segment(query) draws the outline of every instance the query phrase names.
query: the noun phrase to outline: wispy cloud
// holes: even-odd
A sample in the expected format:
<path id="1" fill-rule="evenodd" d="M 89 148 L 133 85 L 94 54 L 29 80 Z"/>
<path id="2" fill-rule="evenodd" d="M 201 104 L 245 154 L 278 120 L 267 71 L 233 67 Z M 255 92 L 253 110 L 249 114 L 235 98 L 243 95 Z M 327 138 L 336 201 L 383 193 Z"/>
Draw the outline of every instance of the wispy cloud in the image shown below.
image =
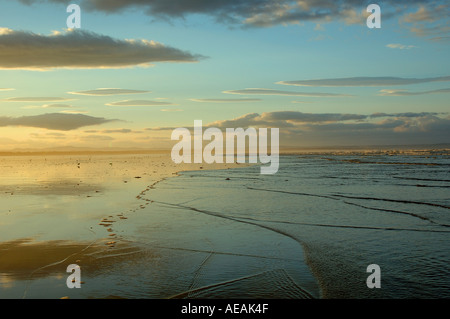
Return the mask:
<path id="1" fill-rule="evenodd" d="M 292 96 L 315 97 L 348 97 L 352 95 L 342 94 L 328 93 L 314 92 L 316 93 L 308 92 L 304 92 L 286 91 L 270 89 L 258 88 L 246 88 L 248 89 L 223 91 L 223 93 L 229 94 L 250 95 L 269 95 L 288 96 Z"/>
<path id="2" fill-rule="evenodd" d="M 123 100 L 125 101 L 120 101 L 108 103 L 105 105 L 112 106 L 163 106 L 174 105 L 174 104 L 167 102 L 158 101 L 146 100 Z"/>
<path id="3" fill-rule="evenodd" d="M 9 98 L 3 99 L 0 101 L 5 102 L 53 102 L 68 101 L 72 101 L 73 99 L 64 98 L 58 97 L 13 97 Z"/>
<path id="4" fill-rule="evenodd" d="M 59 103 L 55 104 L 50 104 L 38 105 L 34 105 L 24 106 L 23 109 L 30 109 L 53 108 L 72 108 L 73 106 L 68 104 L 64 104 Z"/>
<path id="5" fill-rule="evenodd" d="M 0 118 L 0 127 L 11 126 L 20 126 L 44 128 L 54 130 L 68 131 L 71 130 L 86 126 L 97 125 L 117 121 L 119 121 L 114 119 L 107 119 L 99 117 L 94 117 L 81 114 L 48 113 L 39 115 L 31 116 L 12 117 L 2 116 Z"/>
<path id="6" fill-rule="evenodd" d="M 84 114 L 89 113 L 89 111 L 75 110 L 63 110 L 58 113 L 71 114 Z"/>
<path id="7" fill-rule="evenodd" d="M 215 103 L 231 103 L 250 102 L 254 102 L 261 101 L 261 99 L 189 99 L 192 101 L 196 102 Z"/>
<path id="8" fill-rule="evenodd" d="M 132 94 L 137 94 L 150 93 L 150 91 L 138 90 L 123 89 L 117 88 L 98 88 L 98 89 L 82 91 L 74 92 L 68 92 L 66 93 L 77 95 L 99 96 L 121 95 Z"/>
<path id="9" fill-rule="evenodd" d="M 58 139 L 62 140 L 66 138 L 66 135 L 62 133 L 53 132 L 49 132 L 47 133 L 31 133 L 28 135 L 32 138 L 43 139 Z"/>
<path id="10" fill-rule="evenodd" d="M 369 116 L 371 118 L 390 117 L 396 117 L 400 118 L 404 117 L 415 118 L 430 116 L 436 116 L 441 115 L 441 113 L 433 112 L 406 112 L 402 113 L 374 113 Z"/>
<path id="11" fill-rule="evenodd" d="M 121 134 L 136 133 L 142 133 L 142 131 L 132 130 L 133 129 L 120 128 L 122 129 L 117 129 L 99 130 L 87 130 L 83 132 L 88 133 L 98 133 L 113 134 L 117 133 Z"/>
<path id="12" fill-rule="evenodd" d="M 394 44 L 387 44 L 386 47 L 393 49 L 398 49 L 403 50 L 407 49 L 408 50 L 413 48 L 417 48 L 417 46 L 411 45 L 407 45 L 396 43 L 392 43 Z"/>
<path id="13" fill-rule="evenodd" d="M 379 95 L 384 96 L 412 96 L 430 94 L 435 94 L 450 93 L 450 88 L 447 88 L 443 89 L 439 89 L 426 91 L 412 92 L 405 90 L 396 90 L 388 89 L 380 90 L 380 91 Z"/>
<path id="14" fill-rule="evenodd" d="M 136 66 L 148 66 L 154 62 L 195 62 L 202 58 L 200 55 L 193 54 L 149 40 L 122 40 L 99 34 L 78 29 L 49 35 L 43 35 L 22 31 L 9 30 L 0 34 L 0 69 L 17 69 L 42 70 L 56 68 L 120 68 Z"/>
<path id="15" fill-rule="evenodd" d="M 390 77 L 357 77 L 341 78 L 319 79 L 302 80 L 292 81 L 282 81 L 276 83 L 278 84 L 295 86 L 322 87 L 365 87 L 384 86 L 407 85 L 424 83 L 435 82 L 443 82 L 450 81 L 450 76 L 442 76 L 444 77 L 421 78 L 412 78 Z"/>
<path id="16" fill-rule="evenodd" d="M 80 138 L 81 140 L 90 141 L 112 141 L 116 139 L 110 136 L 100 135 L 87 135 L 85 136 L 81 136 Z"/>

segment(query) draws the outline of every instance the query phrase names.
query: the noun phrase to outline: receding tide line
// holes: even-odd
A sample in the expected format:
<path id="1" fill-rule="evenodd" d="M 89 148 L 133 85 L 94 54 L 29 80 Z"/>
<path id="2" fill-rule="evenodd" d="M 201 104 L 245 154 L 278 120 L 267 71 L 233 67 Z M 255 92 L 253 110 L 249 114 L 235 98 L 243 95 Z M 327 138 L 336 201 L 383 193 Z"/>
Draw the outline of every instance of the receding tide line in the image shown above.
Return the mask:
<path id="1" fill-rule="evenodd" d="M 262 222 L 287 224 L 307 226 L 320 227 L 340 228 L 361 229 L 377 230 L 398 231 L 405 231 L 422 232 L 445 233 L 450 233 L 450 231 L 438 230 L 428 230 L 403 228 L 385 227 L 364 226 L 346 225 L 323 224 L 315 223 L 307 223 L 273 220 L 257 219 L 253 218 L 241 217 L 239 218 L 250 220 Z"/>
<path id="2" fill-rule="evenodd" d="M 340 200 L 333 197 L 338 197 L 354 199 L 375 200 L 393 202 L 404 203 L 411 204 L 426 205 L 445 208 L 450 210 L 450 206 L 443 205 L 439 204 L 423 202 L 403 200 L 387 199 L 384 198 L 368 197 L 352 196 L 336 194 L 325 195 L 311 194 L 306 193 L 294 192 L 278 190 L 265 189 L 255 188 L 248 186 L 247 185 L 247 189 L 254 190 L 283 193 L 297 195 L 310 196 L 326 198 L 336 200 Z"/>
<path id="3" fill-rule="evenodd" d="M 420 219 L 425 220 L 431 223 L 441 226 L 446 227 L 450 227 L 450 225 L 446 224 L 442 224 L 434 221 L 429 218 L 412 213 L 394 210 L 378 208 L 370 207 L 354 203 L 348 202 L 349 201 L 345 201 L 343 202 L 349 205 L 352 205 L 363 208 L 373 210 L 387 212 L 399 214 L 403 214 L 415 217 Z"/>
<path id="4" fill-rule="evenodd" d="M 374 198 L 367 198 L 355 197 L 340 195 L 332 195 L 330 196 L 304 193 L 293 192 L 277 190 L 273 189 L 255 188 L 248 186 L 247 185 L 247 189 L 268 192 L 280 193 L 293 195 L 297 195 L 319 197 L 336 200 L 341 200 L 333 197 L 334 196 L 346 198 L 363 199 L 370 199 L 377 200 Z M 345 204 L 357 206 L 362 208 L 374 210 L 391 213 L 408 215 L 414 217 L 430 222 L 430 223 L 445 227 L 450 227 L 450 225 L 438 223 L 426 217 L 422 216 L 412 213 L 404 212 L 397 210 L 379 208 L 364 206 L 359 204 L 343 201 Z M 404 201 L 396 200 L 391 200 L 379 198 L 378 200 L 394 201 L 396 202 L 398 201 L 402 203 L 411 203 L 416 204 L 420 203 L 425 205 L 428 204 L 432 206 L 437 206 L 441 207 L 442 205 L 429 203 L 415 202 Z M 404 229 L 396 228 L 369 228 L 372 229 L 399 230 L 423 231 L 438 232 L 447 232 L 445 231 L 421 230 Z M 332 227 L 347 227 L 345 226 L 321 225 L 317 224 L 317 226 Z M 358 227 L 359 226 L 355 226 L 354 228 Z M 443 206 L 445 208 L 448 206 Z"/>
<path id="5" fill-rule="evenodd" d="M 403 203 L 410 204 L 425 205 L 439 207 L 443 208 L 450 209 L 450 206 L 443 205 L 439 204 L 423 202 L 404 200 L 400 200 L 390 199 L 371 197 L 352 196 L 336 194 L 332 194 L 332 196 L 347 198 L 354 199 L 375 200 L 391 202 Z"/>
<path id="6" fill-rule="evenodd" d="M 187 209 L 208 215 L 229 220 L 252 225 L 269 230 L 292 239 L 301 245 L 302 245 L 302 242 L 301 242 L 291 234 L 284 232 L 280 230 L 269 227 L 270 226 L 263 225 L 249 221 L 238 219 L 232 217 L 226 216 L 220 213 L 204 210 L 193 207 L 181 205 L 181 204 L 170 203 L 158 201 L 154 201 L 154 203 L 165 205 L 181 209 Z"/>
<path id="7" fill-rule="evenodd" d="M 325 198 L 335 200 L 340 200 L 331 196 L 326 195 L 322 195 L 306 193 L 294 192 L 279 190 L 264 189 L 249 187 L 251 186 L 247 186 L 247 189 L 254 190 L 272 192 L 283 193 L 287 194 L 298 195 L 308 196 Z"/>
<path id="8" fill-rule="evenodd" d="M 442 179 L 437 179 L 421 178 L 415 178 L 405 177 L 395 176 L 391 176 L 394 178 L 398 179 L 411 180 L 428 181 L 446 182 L 450 182 L 450 180 Z"/>

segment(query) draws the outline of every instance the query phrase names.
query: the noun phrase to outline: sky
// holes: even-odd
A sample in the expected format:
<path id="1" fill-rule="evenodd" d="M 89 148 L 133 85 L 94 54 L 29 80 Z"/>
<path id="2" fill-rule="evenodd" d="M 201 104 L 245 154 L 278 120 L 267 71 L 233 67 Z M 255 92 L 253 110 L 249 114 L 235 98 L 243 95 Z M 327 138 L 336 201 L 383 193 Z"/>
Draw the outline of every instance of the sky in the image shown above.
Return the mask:
<path id="1" fill-rule="evenodd" d="M 39 149 L 70 147 L 106 149 L 125 148 L 148 149 L 171 148 L 176 142 L 170 139 L 172 130 L 179 127 L 192 127 L 195 120 L 202 120 L 204 127 L 233 128 L 241 127 L 280 128 L 280 147 L 325 147 L 448 143 L 450 133 L 450 63 L 450 4 L 446 1 L 396 1 L 270 0 L 198 0 L 194 1 L 176 0 L 91 0 L 66 1 L 58 0 L 0 0 L 0 150 Z M 378 4 L 381 11 L 381 28 L 369 28 L 365 22 L 370 14 L 366 9 L 370 3 Z M 67 11 L 68 4 L 78 4 L 81 10 L 81 28 L 68 28 L 67 19 L 72 13 Z"/>

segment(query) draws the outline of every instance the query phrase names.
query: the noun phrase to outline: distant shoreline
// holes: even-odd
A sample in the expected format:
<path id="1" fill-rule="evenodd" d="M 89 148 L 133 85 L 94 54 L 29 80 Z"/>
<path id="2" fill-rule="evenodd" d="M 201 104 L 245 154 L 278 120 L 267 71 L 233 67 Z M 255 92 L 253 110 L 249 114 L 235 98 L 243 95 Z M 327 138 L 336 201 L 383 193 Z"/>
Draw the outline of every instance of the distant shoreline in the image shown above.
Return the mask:
<path id="1" fill-rule="evenodd" d="M 438 144 L 436 145 L 408 145 L 398 146 L 394 145 L 390 146 L 376 146 L 334 147 L 299 148 L 285 148 L 280 150 L 280 156 L 287 155 L 316 155 L 325 154 L 342 155 L 349 154 L 354 155 L 358 154 L 365 155 L 379 155 L 384 154 L 388 155 L 403 154 L 415 155 L 428 154 L 450 154 L 450 144 Z M 6 151 L 0 151 L 0 156 L 45 156 L 84 155 L 129 155 L 162 154 L 170 154 L 171 150 L 166 149 L 144 150 L 134 149 L 136 150 L 122 150 L 119 149 L 115 150 L 28 150 Z"/>
<path id="2" fill-rule="evenodd" d="M 69 151 L 54 151 L 51 150 L 47 151 L 0 151 L 0 156 L 39 156 L 44 155 L 48 156 L 57 155 L 131 155 L 136 154 L 134 155 L 157 154 L 170 154 L 170 150 L 131 150 L 127 151 L 121 150 L 110 150 L 112 151 L 104 150 L 91 150 Z"/>

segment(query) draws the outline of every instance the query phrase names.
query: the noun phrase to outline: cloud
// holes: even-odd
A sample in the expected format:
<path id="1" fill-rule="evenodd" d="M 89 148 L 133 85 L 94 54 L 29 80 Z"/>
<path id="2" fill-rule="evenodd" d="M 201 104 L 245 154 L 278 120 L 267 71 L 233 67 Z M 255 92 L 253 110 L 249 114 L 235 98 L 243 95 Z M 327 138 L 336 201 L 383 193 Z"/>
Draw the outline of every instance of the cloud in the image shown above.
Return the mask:
<path id="1" fill-rule="evenodd" d="M 190 99 L 191 101 L 198 102 L 217 103 L 233 103 L 248 102 L 252 102 L 261 101 L 261 99 Z"/>
<path id="2" fill-rule="evenodd" d="M 88 133 L 102 133 L 106 134 L 117 133 L 123 134 L 134 133 L 142 133 L 142 131 L 138 131 L 129 129 L 122 128 L 120 129 L 116 129 L 98 130 L 86 130 L 83 132 Z"/>
<path id="3" fill-rule="evenodd" d="M 442 4 L 430 1 L 429 5 L 423 4 L 419 5 L 417 11 L 405 14 L 400 20 L 400 23 L 407 25 L 412 33 L 418 36 L 422 37 L 433 36 L 430 40 L 435 41 L 439 39 L 444 39 L 450 31 L 450 27 L 448 17 L 450 14 L 450 4 L 446 3 Z"/>
<path id="4" fill-rule="evenodd" d="M 402 118 L 419 118 L 439 115 L 441 113 L 431 112 L 416 112 L 394 113 L 353 114 L 339 113 L 305 113 L 297 111 L 276 111 L 272 112 L 265 112 L 261 114 L 255 113 L 246 114 L 233 120 L 217 121 L 210 124 L 209 126 L 228 127 L 243 127 L 267 125 L 269 124 L 273 127 L 274 124 L 288 127 L 292 127 L 293 125 L 314 124 L 320 124 L 343 123 L 346 125 L 350 122 L 354 123 L 359 121 L 359 123 L 370 120 L 372 118 L 377 118 L 386 117 L 399 119 Z M 284 125 L 281 123 L 286 123 L 289 125 Z"/>
<path id="5" fill-rule="evenodd" d="M 407 49 L 417 48 L 416 46 L 412 45 L 407 45 L 396 43 L 392 44 L 387 44 L 386 47 L 394 49 L 398 49 L 402 50 Z"/>
<path id="6" fill-rule="evenodd" d="M 248 127 L 252 126 L 263 127 L 294 127 L 295 125 L 307 123 L 322 123 L 339 122 L 353 120 L 362 120 L 367 118 L 367 115 L 353 114 L 329 113 L 306 113 L 295 111 L 276 111 L 274 112 L 265 112 L 261 114 L 255 113 L 250 113 L 234 119 L 232 120 L 227 120 L 217 121 L 210 124 L 208 126 L 223 128 L 232 127 Z"/>
<path id="7" fill-rule="evenodd" d="M 169 20 L 185 18 L 189 15 L 204 15 L 212 17 L 219 23 L 252 27 L 268 27 L 276 25 L 298 24 L 310 21 L 316 23 L 326 23 L 332 21 L 338 21 L 348 24 L 364 24 L 367 15 L 366 8 L 369 2 L 362 0 L 352 0 L 348 1 L 338 0 L 303 0 L 299 1 L 293 0 L 249 0 L 245 1 L 239 0 L 198 0 L 194 1 L 178 0 L 144 0 L 97 0 L 93 1 L 85 0 L 80 0 L 81 7 L 89 11 L 98 11 L 108 13 L 121 13 L 129 9 L 138 10 L 152 17 Z M 405 1 L 381 0 L 380 5 L 383 9 L 383 15 L 384 19 L 395 17 L 410 11 L 411 7 L 423 6 L 427 8 L 433 6 L 425 0 L 411 0 L 405 6 Z M 45 2 L 59 3 L 67 6 L 67 0 L 19 0 L 23 3 L 29 4 Z"/>
<path id="8" fill-rule="evenodd" d="M 167 102 L 156 101 L 148 100 L 125 100 L 123 101 L 113 102 L 105 104 L 105 105 L 112 106 L 161 106 L 174 105 L 174 104 Z"/>
<path id="9" fill-rule="evenodd" d="M 64 111 L 60 111 L 59 113 L 70 114 L 84 114 L 89 113 L 88 111 L 72 110 L 62 110 Z"/>
<path id="10" fill-rule="evenodd" d="M 427 7 L 423 5 L 419 5 L 417 12 L 409 13 L 403 16 L 402 21 L 411 23 L 420 22 L 435 22 L 438 20 L 448 17 L 448 13 L 449 5 L 439 5 L 435 7 Z"/>
<path id="11" fill-rule="evenodd" d="M 369 117 L 373 118 L 386 117 L 408 117 L 412 118 L 415 117 L 436 116 L 441 114 L 442 113 L 430 112 L 418 112 L 420 113 L 414 112 L 406 112 L 404 113 L 391 113 L 393 114 L 385 113 L 374 113 L 369 116 Z"/>
<path id="12" fill-rule="evenodd" d="M 116 140 L 113 137 L 101 135 L 89 135 L 85 136 L 82 136 L 81 139 L 87 141 L 109 141 Z"/>
<path id="13" fill-rule="evenodd" d="M 405 90 L 398 90 L 388 89 L 380 90 L 380 94 L 378 95 L 385 96 L 413 96 L 429 94 L 431 94 L 450 93 L 450 88 L 443 88 L 445 89 L 440 89 L 425 91 L 416 92 L 412 92 Z"/>
<path id="14" fill-rule="evenodd" d="M 70 94 L 79 95 L 100 96 L 118 95 L 131 94 L 139 94 L 148 93 L 151 91 L 137 90 L 124 89 L 114 88 L 98 88 L 98 89 L 82 91 L 74 92 L 67 92 Z"/>
<path id="15" fill-rule="evenodd" d="M 294 111 L 279 111 L 277 112 L 263 113 L 262 117 L 266 121 L 284 121 L 302 123 L 332 122 L 344 121 L 353 120 L 361 120 L 367 118 L 367 115 L 353 114 L 331 113 L 305 113 Z"/>
<path id="16" fill-rule="evenodd" d="M 58 97 L 11 97 L 13 98 L 8 98 L 0 100 L 3 102 L 51 102 L 68 101 L 72 101 L 73 99 L 62 98 Z"/>
<path id="17" fill-rule="evenodd" d="M 33 138 L 44 139 L 61 139 L 61 140 L 66 138 L 66 135 L 61 133 L 56 133 L 50 132 L 48 133 L 43 134 L 37 133 L 30 133 L 29 136 Z"/>
<path id="18" fill-rule="evenodd" d="M 252 95 L 268 95 L 291 96 L 315 97 L 348 97 L 352 95 L 345 94 L 323 93 L 300 92 L 286 91 L 276 90 L 272 89 L 254 88 L 246 88 L 248 89 L 223 91 L 223 93 L 229 94 Z"/>
<path id="19" fill-rule="evenodd" d="M 15 90 L 13 88 L 0 88 L 0 91 L 6 91 Z"/>
<path id="20" fill-rule="evenodd" d="M 306 86 L 310 87 L 314 86 L 321 87 L 366 87 L 383 86 L 406 85 L 435 82 L 441 82 L 450 81 L 450 76 L 442 76 L 444 77 L 421 78 L 412 78 L 390 77 L 356 77 L 342 78 L 320 79 L 316 79 L 292 81 L 282 81 L 276 83 L 278 84 L 296 86 Z"/>
<path id="21" fill-rule="evenodd" d="M 117 121 L 112 119 L 107 119 L 99 117 L 94 117 L 81 114 L 48 113 L 46 114 L 32 116 L 12 117 L 0 116 L 0 127 L 13 126 L 20 126 L 44 128 L 54 130 L 67 131 L 76 129 L 81 127 L 102 124 Z"/>
<path id="22" fill-rule="evenodd" d="M 450 36 L 436 36 L 438 37 L 433 37 L 428 40 L 435 42 L 439 42 L 450 41 Z"/>
<path id="23" fill-rule="evenodd" d="M 72 108 L 73 106 L 68 104 L 64 104 L 59 103 L 55 104 L 51 104 L 37 105 L 33 105 L 21 107 L 24 109 L 31 109 L 48 108 Z"/>
<path id="24" fill-rule="evenodd" d="M 325 31 L 325 28 L 320 24 L 318 22 L 314 28 L 315 31 Z"/>
<path id="25" fill-rule="evenodd" d="M 110 130 L 106 130 L 100 131 L 103 133 L 129 133 L 134 132 L 130 129 L 112 129 Z"/>
<path id="26" fill-rule="evenodd" d="M 450 132 L 450 116 L 444 118 L 433 112 L 379 113 L 370 114 L 314 113 L 305 113 L 293 111 L 253 113 L 246 114 L 230 120 L 223 120 L 205 124 L 204 127 L 217 127 L 223 130 L 227 128 L 244 128 L 251 127 L 280 128 L 280 140 L 281 146 L 290 147 L 298 147 L 307 146 L 316 147 L 320 146 L 375 145 L 418 144 L 447 143 Z M 164 131 L 176 129 L 172 127 L 147 128 L 151 131 Z M 192 126 L 187 128 L 192 130 Z"/>
<path id="27" fill-rule="evenodd" d="M 0 69 L 15 69 L 42 70 L 56 68 L 120 68 L 136 66 L 148 66 L 154 62 L 196 62 L 203 57 L 191 53 L 167 46 L 157 42 L 145 40 L 122 40 L 79 29 L 71 30 L 59 34 L 43 35 L 22 31 L 9 30 L 0 34 Z"/>

